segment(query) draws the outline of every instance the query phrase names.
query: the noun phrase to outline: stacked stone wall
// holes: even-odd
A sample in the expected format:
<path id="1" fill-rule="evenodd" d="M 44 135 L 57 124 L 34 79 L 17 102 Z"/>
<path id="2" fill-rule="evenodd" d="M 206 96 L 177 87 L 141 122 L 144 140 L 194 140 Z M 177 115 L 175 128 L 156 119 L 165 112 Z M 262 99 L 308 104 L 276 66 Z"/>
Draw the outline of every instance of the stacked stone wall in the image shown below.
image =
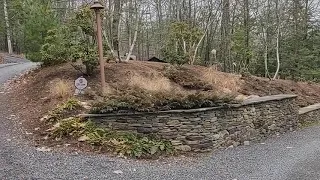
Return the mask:
<path id="1" fill-rule="evenodd" d="M 180 110 L 166 111 L 151 113 L 117 114 L 87 115 L 91 120 L 103 126 L 113 130 L 126 131 L 130 131 L 142 134 L 154 134 L 169 141 L 178 149 L 185 151 L 206 151 L 223 147 L 236 146 L 249 141 L 257 141 L 274 134 L 295 130 L 298 125 L 298 105 L 295 103 L 296 95 L 276 95 L 246 100 L 241 104 L 236 104 L 220 107 L 185 110 Z"/>

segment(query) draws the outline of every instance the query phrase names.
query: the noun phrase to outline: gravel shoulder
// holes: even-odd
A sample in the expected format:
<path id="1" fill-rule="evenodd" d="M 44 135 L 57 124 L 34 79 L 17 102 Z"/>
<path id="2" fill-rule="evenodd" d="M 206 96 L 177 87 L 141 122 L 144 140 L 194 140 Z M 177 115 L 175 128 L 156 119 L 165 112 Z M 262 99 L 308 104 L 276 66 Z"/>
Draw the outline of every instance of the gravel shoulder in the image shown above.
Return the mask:
<path id="1" fill-rule="evenodd" d="M 320 179 L 320 135 L 319 137 L 320 127 L 312 127 L 308 128 L 269 139 L 262 144 L 253 144 L 249 146 L 244 146 L 208 154 L 196 158 L 182 157 L 175 157 L 168 159 L 156 161 L 148 161 L 128 160 L 110 157 L 106 155 L 91 155 L 86 153 L 53 151 L 49 152 L 38 152 L 35 147 L 28 145 L 22 134 L 26 134 L 22 128 L 23 124 L 11 109 L 9 105 L 10 100 L 2 90 L 3 85 L 0 85 L 0 124 L 0 179 L 80 179 L 109 179 L 116 180 L 131 179 L 135 180 L 146 179 L 158 180 L 163 179 L 174 180 L 198 179 L 205 180 L 230 180 L 234 179 L 241 180 L 284 180 L 298 180 L 305 179 L 312 180 Z M 11 66 L 4 68 L 0 68 L 0 84 L 11 78 L 25 70 L 36 66 L 32 63 L 24 63 L 17 65 Z"/>

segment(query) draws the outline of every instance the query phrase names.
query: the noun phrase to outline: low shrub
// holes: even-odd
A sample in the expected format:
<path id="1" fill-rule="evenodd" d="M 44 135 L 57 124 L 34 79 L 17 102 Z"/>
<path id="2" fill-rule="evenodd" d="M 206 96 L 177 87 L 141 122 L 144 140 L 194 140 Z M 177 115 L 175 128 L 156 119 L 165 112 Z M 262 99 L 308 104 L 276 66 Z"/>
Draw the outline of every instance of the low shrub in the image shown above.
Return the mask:
<path id="1" fill-rule="evenodd" d="M 234 95 L 218 95 L 213 92 L 202 92 L 192 93 L 166 92 L 154 92 L 146 91 L 142 89 L 135 87 L 137 88 L 129 88 L 123 89 L 115 94 L 104 98 L 104 101 L 93 104 L 92 109 L 90 113 L 110 113 L 117 112 L 121 113 L 138 112 L 148 112 L 169 110 L 182 109 L 191 109 L 198 108 L 219 106 L 226 103 L 230 102 L 234 99 Z"/>
<path id="2" fill-rule="evenodd" d="M 76 110 L 81 108 L 82 107 L 79 102 L 78 100 L 72 98 L 67 101 L 59 105 L 51 111 L 49 112 L 47 116 L 43 119 L 49 122 L 55 122 L 62 118 L 67 117 L 65 116 L 70 116 Z"/>

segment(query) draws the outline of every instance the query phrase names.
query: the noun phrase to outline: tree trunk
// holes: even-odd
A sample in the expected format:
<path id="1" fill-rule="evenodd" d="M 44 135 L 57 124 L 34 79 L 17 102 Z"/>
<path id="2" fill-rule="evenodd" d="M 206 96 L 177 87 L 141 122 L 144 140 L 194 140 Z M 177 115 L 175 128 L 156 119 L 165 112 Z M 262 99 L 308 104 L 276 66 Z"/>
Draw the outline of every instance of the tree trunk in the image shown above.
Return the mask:
<path id="1" fill-rule="evenodd" d="M 268 30 L 265 30 L 264 34 L 263 32 L 264 36 L 265 46 L 264 57 L 265 73 L 265 78 L 269 77 L 268 62 L 268 38 L 267 40 L 268 34 Z"/>
<path id="2" fill-rule="evenodd" d="M 230 56 L 229 58 L 230 52 L 230 4 L 229 0 L 223 0 L 222 14 L 221 27 L 221 36 L 220 49 L 219 58 L 223 63 L 223 69 L 226 73 L 227 72 L 230 70 Z"/>
<path id="3" fill-rule="evenodd" d="M 249 4 L 249 0 L 244 0 L 244 19 L 245 33 L 246 37 L 245 40 L 246 54 L 245 58 L 246 56 L 246 63 L 248 66 L 250 62 L 250 58 L 248 54 L 249 48 L 249 40 L 250 30 L 249 21 L 250 17 Z"/>
<path id="4" fill-rule="evenodd" d="M 135 1 L 136 15 L 135 31 L 133 40 L 128 53 L 125 61 L 128 62 L 135 46 L 138 34 L 138 28 L 140 27 L 138 27 L 140 23 L 139 24 L 140 20 L 140 19 L 138 15 L 138 10 L 137 1 Z M 143 14 L 142 12 L 141 15 L 141 19 L 143 15 Z M 148 58 L 149 60 L 149 57 Z"/>
<path id="5" fill-rule="evenodd" d="M 11 39 L 10 29 L 9 16 L 8 18 L 7 4 L 6 0 L 3 1 L 4 5 L 4 11 L 5 19 L 6 29 L 7 43 L 8 49 L 8 53 L 11 54 L 13 53 Z"/>
<path id="6" fill-rule="evenodd" d="M 264 58 L 265 68 L 265 76 L 267 79 L 270 75 L 269 76 L 268 63 L 269 48 L 269 44 L 271 44 L 271 39 L 269 35 L 270 34 L 269 32 L 270 26 L 269 28 L 270 24 L 270 8 L 271 4 L 270 0 L 268 0 L 267 3 L 267 15 L 266 26 L 265 30 L 263 34 L 264 34 L 265 46 Z"/>
<path id="7" fill-rule="evenodd" d="M 120 27 L 121 8 L 121 0 L 115 0 L 114 3 L 115 3 L 114 6 L 113 20 L 112 27 L 112 37 L 113 47 L 117 52 L 118 57 L 120 61 L 121 61 L 119 49 L 119 35 L 120 30 L 119 25 Z"/>
<path id="8" fill-rule="evenodd" d="M 280 66 L 280 62 L 279 47 L 280 30 L 280 15 L 279 0 L 276 0 L 276 7 L 277 11 L 276 15 L 277 21 L 277 29 L 276 44 L 276 51 L 277 67 L 276 72 L 273 78 L 274 81 L 277 77 L 279 73 Z"/>
<path id="9" fill-rule="evenodd" d="M 305 10 L 304 14 L 305 12 L 304 17 L 304 39 L 307 39 L 308 33 L 308 27 L 309 13 L 308 15 L 309 11 L 309 0 L 305 0 L 305 8 L 304 12 Z"/>

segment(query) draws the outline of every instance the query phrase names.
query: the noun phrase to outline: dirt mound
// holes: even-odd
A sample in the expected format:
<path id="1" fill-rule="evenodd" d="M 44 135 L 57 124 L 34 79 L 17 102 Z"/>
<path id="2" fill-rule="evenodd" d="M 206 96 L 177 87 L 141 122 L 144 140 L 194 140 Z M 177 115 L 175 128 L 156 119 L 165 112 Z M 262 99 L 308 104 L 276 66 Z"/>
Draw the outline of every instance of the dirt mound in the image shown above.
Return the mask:
<path id="1" fill-rule="evenodd" d="M 257 77 L 248 77 L 243 79 L 244 81 L 241 88 L 239 92 L 245 95 L 256 95 L 263 96 L 281 94 L 294 94 L 298 95 L 298 103 L 300 107 L 302 107 L 306 106 L 320 102 L 320 85 L 315 83 L 307 82 L 297 82 L 289 80 L 278 80 L 270 81 L 269 79 Z"/>
<path id="2" fill-rule="evenodd" d="M 199 66 L 192 66 L 188 65 L 182 66 L 174 66 L 167 64 L 151 62 L 131 61 L 128 63 L 110 63 L 106 65 L 106 79 L 110 96 L 117 94 L 127 94 L 125 93 L 120 93 L 123 89 L 132 88 L 130 89 L 139 88 L 151 92 L 162 93 L 161 95 L 178 93 L 187 96 L 196 93 L 220 94 L 249 95 L 255 95 L 262 96 L 280 94 L 294 94 L 298 95 L 298 103 L 301 107 L 320 102 L 320 85 L 314 83 L 300 82 L 296 82 L 288 80 L 279 80 L 271 81 L 268 79 L 256 77 L 242 77 L 237 75 L 220 72 L 210 68 Z M 13 97 L 13 103 L 15 99 L 19 109 L 27 110 L 23 113 L 30 114 L 30 118 L 38 118 L 62 101 L 67 99 L 73 95 L 74 88 L 73 81 L 78 77 L 83 75 L 80 71 L 76 70 L 69 64 L 65 64 L 54 67 L 47 67 L 36 70 L 20 79 L 11 85 Z M 89 83 L 87 99 L 99 97 L 100 84 L 98 68 L 95 76 L 86 77 Z M 58 92 L 60 91 L 68 91 L 66 92 Z M 60 98 L 59 94 L 63 94 Z"/>
<path id="3" fill-rule="evenodd" d="M 112 104 L 117 104 L 122 106 L 113 107 L 121 110 L 123 107 L 123 102 L 116 102 L 123 99 L 133 101 L 139 106 L 130 108 L 135 111 L 143 110 L 145 107 L 147 111 L 152 107 L 159 111 L 159 107 L 165 110 L 169 110 L 173 107 L 182 108 L 196 108 L 210 105 L 213 106 L 217 103 L 215 94 L 221 97 L 225 94 L 244 95 L 257 95 L 262 96 L 280 94 L 294 94 L 298 95 L 298 105 L 305 106 L 320 102 L 320 85 L 313 83 L 301 82 L 297 82 L 286 80 L 279 80 L 271 81 L 268 79 L 256 77 L 242 77 L 237 75 L 219 72 L 214 69 L 200 66 L 174 66 L 167 64 L 151 62 L 130 61 L 129 63 L 115 63 L 106 65 L 106 78 L 108 89 L 108 93 L 107 98 L 116 97 L 116 99 L 106 101 L 99 95 L 100 87 L 99 71 L 97 69 L 94 76 L 86 77 L 89 83 L 86 95 L 81 98 L 77 97 L 81 102 L 94 100 L 102 102 L 109 102 L 108 107 Z M 47 130 L 49 127 L 46 123 L 39 121 L 43 116 L 60 104 L 73 96 L 74 88 L 74 80 L 84 74 L 81 71 L 77 70 L 70 64 L 65 64 L 54 67 L 47 67 L 35 70 L 21 77 L 9 85 L 10 91 L 8 96 L 11 101 L 11 106 L 24 123 L 27 132 L 34 132 L 34 136 L 29 138 L 36 139 L 37 144 L 48 144 L 44 139 L 42 132 Z M 62 142 L 54 141 L 47 145 L 53 146 L 57 143 L 60 146 Z M 75 141 L 74 146 L 79 149 L 79 143 Z M 154 101 L 154 97 L 158 97 L 162 101 Z M 189 105 L 182 101 L 189 101 Z"/>

